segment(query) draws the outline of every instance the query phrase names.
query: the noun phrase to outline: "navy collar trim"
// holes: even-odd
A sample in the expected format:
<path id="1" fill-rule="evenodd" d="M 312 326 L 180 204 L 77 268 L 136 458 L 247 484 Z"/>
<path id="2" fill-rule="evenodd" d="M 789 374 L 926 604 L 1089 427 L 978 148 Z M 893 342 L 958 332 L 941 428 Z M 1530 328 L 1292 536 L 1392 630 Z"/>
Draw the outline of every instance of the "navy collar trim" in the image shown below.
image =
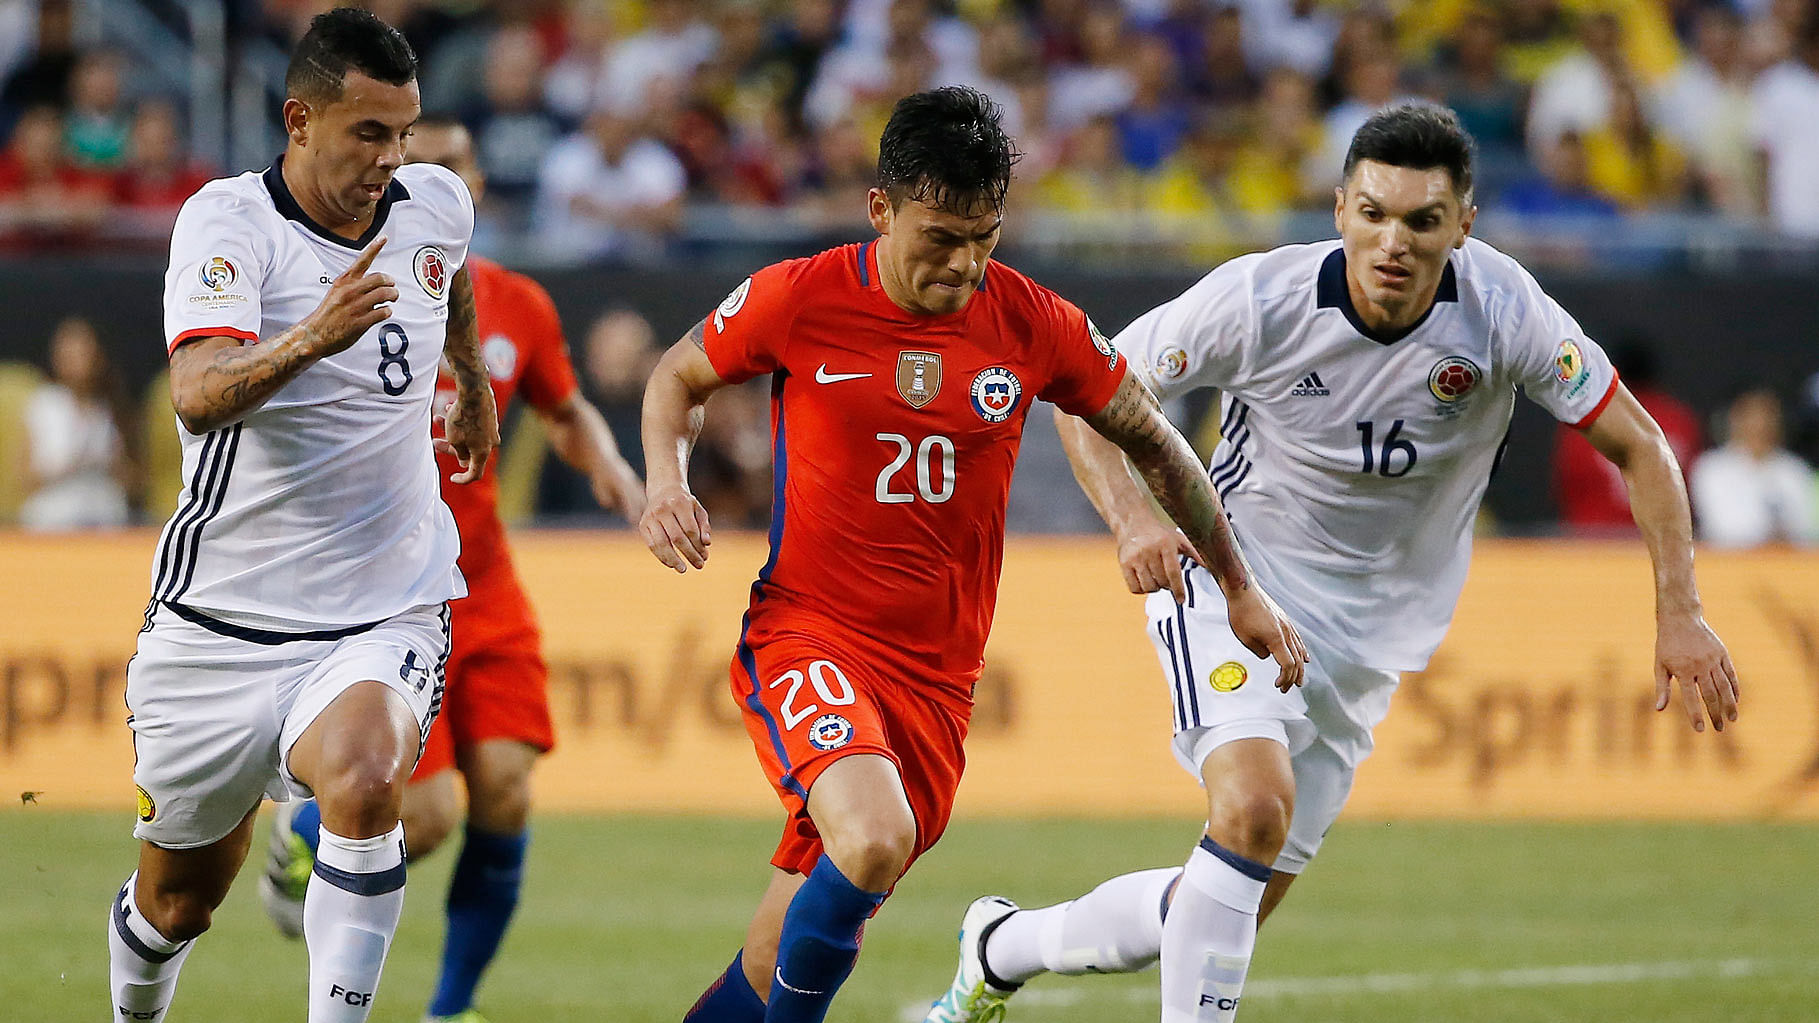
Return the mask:
<path id="1" fill-rule="evenodd" d="M 378 202 L 371 225 L 359 238 L 350 240 L 317 223 L 305 213 L 285 184 L 281 170 L 283 157 L 282 153 L 262 175 L 262 179 L 279 213 L 287 219 L 300 224 L 321 238 L 341 246 L 356 250 L 362 249 L 378 236 L 386 222 L 393 203 L 410 200 L 410 193 L 403 183 L 394 178 Z"/>
<path id="2" fill-rule="evenodd" d="M 1361 335 L 1377 344 L 1386 346 L 1396 343 L 1418 329 L 1432 313 L 1435 306 L 1443 302 L 1458 303 L 1458 285 L 1454 267 L 1449 258 L 1437 288 L 1434 302 L 1413 324 L 1399 331 L 1377 332 L 1368 327 L 1359 315 L 1352 301 L 1346 281 L 1346 264 L 1343 248 L 1338 248 L 1331 252 L 1322 263 L 1317 280 L 1317 308 L 1337 308 Z"/>

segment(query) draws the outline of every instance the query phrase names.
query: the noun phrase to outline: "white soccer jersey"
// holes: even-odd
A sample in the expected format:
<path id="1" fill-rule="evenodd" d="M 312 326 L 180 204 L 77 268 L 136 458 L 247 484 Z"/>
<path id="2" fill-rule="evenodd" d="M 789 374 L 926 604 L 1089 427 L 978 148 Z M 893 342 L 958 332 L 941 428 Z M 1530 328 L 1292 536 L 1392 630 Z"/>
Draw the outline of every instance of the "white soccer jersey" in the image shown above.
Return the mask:
<path id="1" fill-rule="evenodd" d="M 179 425 L 185 484 L 178 507 L 159 540 L 153 568 L 153 600 L 195 608 L 240 625 L 290 631 L 368 624 L 466 593 L 455 563 L 460 544 L 452 517 L 440 497 L 430 438 L 430 415 L 444 342 L 451 280 L 465 259 L 475 217 L 470 194 L 455 173 L 434 164 L 412 164 L 399 169 L 364 237 L 350 242 L 309 221 L 284 184 L 279 162 L 269 169 L 210 182 L 186 202 L 175 225 L 165 287 L 165 337 L 170 350 L 188 338 L 231 335 L 250 343 L 275 336 L 306 318 L 366 244 L 383 233 L 389 240 L 371 269 L 392 275 L 401 294 L 388 319 L 368 330 L 350 349 L 310 366 L 241 422 L 198 436 Z"/>
<path id="2" fill-rule="evenodd" d="M 1284 247 L 1235 259 L 1217 268 L 1179 297 L 1141 317 L 1116 338 L 1116 344 L 1159 397 L 1167 398 L 1200 386 L 1223 391 L 1220 441 L 1208 469 L 1260 581 L 1298 625 L 1317 634 L 1359 664 L 1396 671 L 1422 669 L 1449 625 L 1468 567 L 1473 521 L 1502 448 L 1518 388 L 1563 422 L 1584 426 L 1615 394 L 1616 376 L 1605 354 L 1516 261 L 1479 240 L 1452 253 L 1430 313 L 1399 337 L 1373 337 L 1350 301 L 1339 242 Z"/>

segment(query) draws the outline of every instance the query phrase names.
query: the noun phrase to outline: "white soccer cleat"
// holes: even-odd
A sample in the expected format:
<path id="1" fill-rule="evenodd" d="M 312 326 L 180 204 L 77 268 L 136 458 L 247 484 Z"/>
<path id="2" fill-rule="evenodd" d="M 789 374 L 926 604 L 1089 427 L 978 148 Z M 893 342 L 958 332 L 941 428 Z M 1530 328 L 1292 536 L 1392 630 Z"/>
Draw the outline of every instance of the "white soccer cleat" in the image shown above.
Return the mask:
<path id="1" fill-rule="evenodd" d="M 291 823 L 297 802 L 276 802 L 272 820 L 265 867 L 258 884 L 261 901 L 268 915 L 282 935 L 294 939 L 302 937 L 305 893 L 314 867 L 314 854 L 305 841 L 292 830 Z"/>
<path id="2" fill-rule="evenodd" d="M 995 1023 L 1004 1019 L 1006 1011 L 1005 1001 L 1022 985 L 1004 987 L 994 985 L 988 978 L 983 956 L 984 939 L 995 926 L 1020 908 L 1015 903 L 1001 896 L 989 895 L 975 900 L 964 913 L 959 933 L 959 965 L 950 989 L 932 1005 L 923 1023 Z"/>

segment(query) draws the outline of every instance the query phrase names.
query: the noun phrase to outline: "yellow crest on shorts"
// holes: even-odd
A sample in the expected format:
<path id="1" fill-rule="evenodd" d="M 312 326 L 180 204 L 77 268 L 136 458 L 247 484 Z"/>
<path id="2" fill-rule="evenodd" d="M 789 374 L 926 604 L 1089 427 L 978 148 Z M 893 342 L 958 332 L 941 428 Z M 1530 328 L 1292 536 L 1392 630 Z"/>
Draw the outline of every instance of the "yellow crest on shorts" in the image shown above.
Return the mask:
<path id="1" fill-rule="evenodd" d="M 156 805 L 149 793 L 141 786 L 135 786 L 137 797 L 137 808 L 139 821 L 149 823 L 156 817 Z"/>
<path id="2" fill-rule="evenodd" d="M 1210 685 L 1217 692 L 1232 692 L 1243 686 L 1248 678 L 1248 671 L 1244 666 L 1234 661 L 1228 661 L 1213 669 L 1209 678 Z"/>

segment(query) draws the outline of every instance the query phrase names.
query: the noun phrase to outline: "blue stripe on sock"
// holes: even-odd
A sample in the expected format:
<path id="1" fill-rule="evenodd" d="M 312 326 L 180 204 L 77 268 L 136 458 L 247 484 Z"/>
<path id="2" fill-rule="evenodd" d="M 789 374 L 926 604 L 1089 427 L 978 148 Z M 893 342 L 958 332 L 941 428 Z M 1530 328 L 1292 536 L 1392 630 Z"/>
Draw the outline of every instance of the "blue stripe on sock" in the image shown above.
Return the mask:
<path id="1" fill-rule="evenodd" d="M 393 867 L 382 871 L 361 873 L 342 870 L 325 864 L 318 858 L 313 867 L 314 874 L 330 884 L 356 895 L 371 897 L 390 893 L 403 888 L 406 878 L 406 868 L 402 862 Z"/>
<path id="2" fill-rule="evenodd" d="M 122 940 L 133 953 L 150 964 L 156 965 L 167 963 L 182 951 L 182 944 L 172 951 L 167 953 L 157 952 L 144 943 L 132 930 L 126 919 L 127 910 L 128 890 L 124 885 L 119 893 L 115 902 L 112 915 L 115 928 Z"/>
<path id="3" fill-rule="evenodd" d="M 1202 836 L 1198 846 L 1250 879 L 1266 883 L 1271 878 L 1272 867 L 1240 855 L 1224 847 L 1208 836 Z"/>
<path id="4" fill-rule="evenodd" d="M 466 830 L 462 849 L 451 879 L 446 902 L 447 925 L 438 980 L 428 1011 L 432 1016 L 453 1016 L 470 1009 L 479 981 L 497 953 L 519 899 L 528 840 L 527 831 L 504 835 L 477 830 L 470 825 Z"/>

